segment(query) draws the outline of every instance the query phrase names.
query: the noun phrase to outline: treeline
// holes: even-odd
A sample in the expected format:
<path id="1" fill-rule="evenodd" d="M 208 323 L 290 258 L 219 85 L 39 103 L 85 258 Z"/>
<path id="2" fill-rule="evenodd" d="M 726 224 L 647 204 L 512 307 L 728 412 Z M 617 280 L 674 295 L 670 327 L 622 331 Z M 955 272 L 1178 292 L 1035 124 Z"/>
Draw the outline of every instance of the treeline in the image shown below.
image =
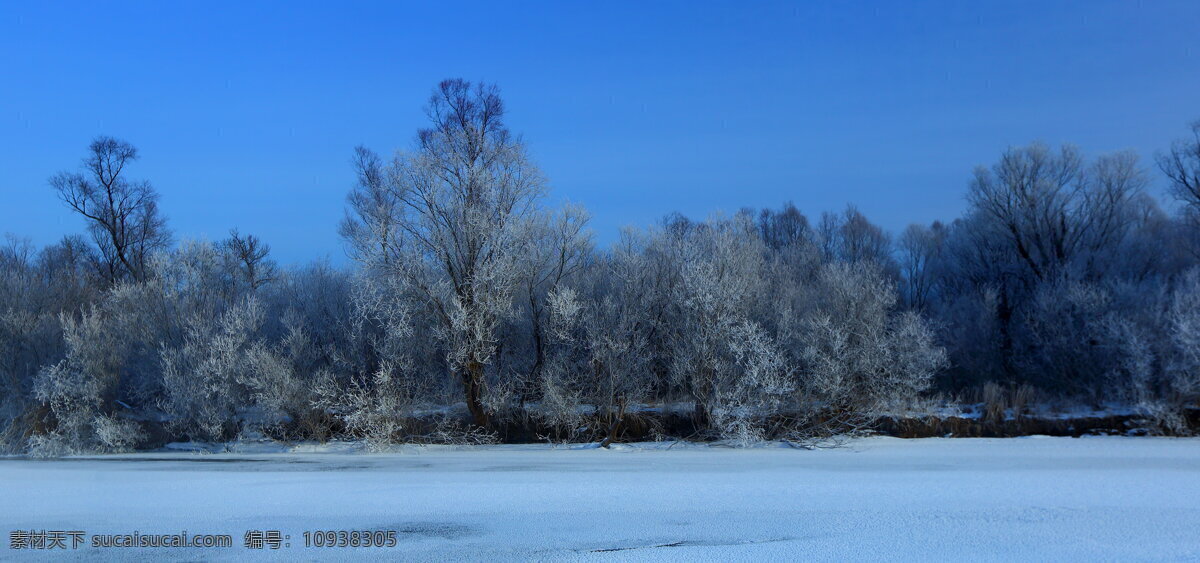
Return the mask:
<path id="1" fill-rule="evenodd" d="M 280 268 L 261 239 L 234 231 L 225 241 L 175 243 L 151 185 L 130 175 L 137 151 L 122 140 L 98 138 L 79 169 L 51 177 L 50 190 L 85 221 L 88 231 L 39 250 L 13 237 L 0 253 L 0 445 L 10 451 L 49 455 L 146 447 L 172 440 L 224 441 L 252 432 L 287 439 L 364 438 L 379 442 L 517 439 L 618 440 L 634 425 L 665 435 L 750 441 L 768 438 L 799 439 L 858 428 L 880 413 L 901 412 L 934 393 L 968 398 L 987 386 L 1083 403 L 1114 403 L 1137 409 L 1167 433 L 1189 433 L 1187 415 L 1200 398 L 1200 125 L 1156 159 L 1182 209 L 1170 215 L 1145 191 L 1154 174 L 1130 152 L 1085 159 L 1075 148 L 1034 145 L 1006 150 L 994 165 L 977 169 L 969 185 L 967 214 L 953 222 L 915 225 L 894 238 L 853 208 L 811 221 L 793 205 L 695 220 L 672 214 L 654 228 L 625 230 L 609 249 L 594 247 L 584 209 L 545 205 L 546 181 L 504 121 L 504 107 L 495 87 L 448 79 L 437 87 L 426 108 L 431 124 L 418 132 L 414 146 L 389 161 L 362 147 L 353 154 L 357 178 L 340 231 L 355 265 Z"/>

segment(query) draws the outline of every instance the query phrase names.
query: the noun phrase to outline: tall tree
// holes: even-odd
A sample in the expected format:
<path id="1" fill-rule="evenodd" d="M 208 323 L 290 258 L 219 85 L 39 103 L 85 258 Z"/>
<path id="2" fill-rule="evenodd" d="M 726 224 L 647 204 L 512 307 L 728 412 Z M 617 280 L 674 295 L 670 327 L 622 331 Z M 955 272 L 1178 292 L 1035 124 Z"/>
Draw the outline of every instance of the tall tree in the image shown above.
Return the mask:
<path id="1" fill-rule="evenodd" d="M 941 223 L 936 221 L 930 226 L 915 224 L 911 225 L 902 233 L 897 242 L 900 258 L 901 277 L 903 293 L 907 305 L 917 310 L 924 310 L 933 292 L 937 278 L 936 265 L 945 244 L 948 229 Z"/>
<path id="2" fill-rule="evenodd" d="M 1134 153 L 1122 152 L 1101 156 L 1088 166 L 1077 149 L 1065 145 L 1056 155 L 1045 145 L 1035 143 L 1026 147 L 1009 149 L 991 169 L 978 167 L 969 188 L 968 199 L 972 213 L 980 220 L 987 222 L 1021 264 L 1015 274 L 1020 281 L 1028 285 L 1051 279 L 1071 267 L 1073 274 L 1088 277 L 1101 275 L 1104 261 L 1097 258 L 1118 247 L 1145 217 L 1146 199 L 1141 195 L 1147 182 Z"/>
<path id="3" fill-rule="evenodd" d="M 499 326 L 513 311 L 514 300 L 522 284 L 523 260 L 538 230 L 535 223 L 547 220 L 539 205 L 545 191 L 545 180 L 526 152 L 523 142 L 504 125 L 505 107 L 495 86 L 451 79 L 438 84 L 425 109 L 432 126 L 419 130 L 415 150 L 399 153 L 391 165 L 381 170 L 374 155 L 358 151 L 361 198 L 350 199 L 371 244 L 352 243 L 360 258 L 403 277 L 425 300 L 440 323 L 438 334 L 446 350 L 447 361 L 463 385 L 467 406 L 477 426 L 488 426 L 490 417 L 485 406 L 486 368 L 495 357 Z M 344 233 L 362 235 L 363 229 L 344 228 Z M 368 222 L 363 209 L 373 211 Z"/>
<path id="4" fill-rule="evenodd" d="M 101 271 L 110 284 L 125 279 L 143 280 L 146 275 L 148 258 L 156 251 L 166 248 L 170 241 L 170 234 L 158 209 L 158 195 L 149 182 L 130 180 L 123 173 L 127 165 L 138 158 L 137 149 L 127 142 L 103 136 L 94 140 L 89 147 L 89 155 L 83 160 L 82 172 L 62 172 L 52 177 L 49 182 L 64 202 L 87 220 L 89 230 L 102 255 Z"/>

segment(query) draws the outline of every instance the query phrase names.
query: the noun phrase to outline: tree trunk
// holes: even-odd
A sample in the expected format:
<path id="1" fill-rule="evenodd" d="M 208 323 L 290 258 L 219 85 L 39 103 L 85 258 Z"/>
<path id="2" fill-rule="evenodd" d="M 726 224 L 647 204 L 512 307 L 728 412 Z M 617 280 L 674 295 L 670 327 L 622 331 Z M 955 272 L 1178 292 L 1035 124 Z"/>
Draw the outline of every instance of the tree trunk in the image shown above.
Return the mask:
<path id="1" fill-rule="evenodd" d="M 693 420 L 697 430 L 706 427 L 709 423 L 708 409 L 704 402 L 696 400 L 694 405 L 693 414 Z"/>
<path id="2" fill-rule="evenodd" d="M 466 394 L 466 402 L 475 425 L 481 428 L 489 428 L 489 418 L 482 404 L 484 365 L 476 361 L 471 361 L 467 365 L 462 377 Z"/>
<path id="3" fill-rule="evenodd" d="M 694 410 L 693 413 L 694 422 L 697 430 L 706 427 L 710 421 L 707 398 L 709 398 L 712 385 L 713 374 L 711 368 L 706 367 L 701 369 L 693 385 Z"/>
<path id="4" fill-rule="evenodd" d="M 1013 351 L 1014 345 L 1011 333 L 1011 328 L 1013 316 L 1013 309 L 1009 300 L 1007 287 L 1002 283 L 997 308 L 997 319 L 999 323 L 1001 367 L 1005 380 L 1011 385 L 1015 385 L 1016 377 L 1016 371 L 1014 365 L 1014 356 Z"/>
<path id="5" fill-rule="evenodd" d="M 617 412 L 611 418 L 608 431 L 600 446 L 604 448 L 609 448 L 616 439 L 624 418 L 626 408 L 626 404 L 622 400 Z"/>

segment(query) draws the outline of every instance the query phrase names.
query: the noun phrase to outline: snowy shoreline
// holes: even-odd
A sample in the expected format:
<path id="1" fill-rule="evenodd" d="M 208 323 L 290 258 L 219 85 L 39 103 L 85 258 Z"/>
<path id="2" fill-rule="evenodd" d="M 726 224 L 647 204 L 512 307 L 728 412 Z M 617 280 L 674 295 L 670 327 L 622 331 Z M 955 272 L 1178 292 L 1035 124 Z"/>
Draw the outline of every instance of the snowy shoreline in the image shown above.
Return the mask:
<path id="1" fill-rule="evenodd" d="M 849 441 L 841 447 L 809 451 L 776 445 L 738 449 L 691 443 L 642 443 L 607 450 L 577 445 L 404 446 L 391 453 L 363 453 L 350 443 L 233 453 L 156 452 L 71 457 L 52 460 L 0 459 L 0 492 L 8 509 L 0 514 L 3 529 L 67 529 L 98 533 L 226 533 L 235 537 L 233 548 L 125 549 L 82 548 L 73 555 L 109 559 L 232 560 L 260 554 L 283 558 L 490 560 L 666 559 L 1011 560 L 1148 560 L 1200 558 L 1200 439 L 1129 437 L 966 439 L 903 439 L 877 437 Z M 304 530 L 397 530 L 399 544 L 390 548 L 304 548 Z M 256 553 L 242 546 L 243 533 L 252 529 L 280 530 L 291 537 L 291 548 Z M 37 554 L 0 548 L 1 559 Z"/>

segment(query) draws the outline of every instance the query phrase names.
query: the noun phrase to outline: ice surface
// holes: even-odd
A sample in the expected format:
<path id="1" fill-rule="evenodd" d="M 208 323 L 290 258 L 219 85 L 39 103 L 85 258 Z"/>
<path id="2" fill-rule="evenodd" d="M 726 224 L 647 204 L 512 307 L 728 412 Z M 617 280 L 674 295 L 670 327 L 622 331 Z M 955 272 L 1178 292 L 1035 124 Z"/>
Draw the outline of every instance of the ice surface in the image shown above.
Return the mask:
<path id="1" fill-rule="evenodd" d="M 1200 439 L 1098 437 L 1033 439 L 862 439 L 840 448 L 810 451 L 779 447 L 736 449 L 685 444 L 643 444 L 610 450 L 577 447 L 517 446 L 411 448 L 388 454 L 355 453 L 350 445 L 305 446 L 286 453 L 209 454 L 178 451 L 51 460 L 0 459 L 0 529 L 5 534 L 0 559 L 52 559 L 52 553 L 9 551 L 8 532 L 17 529 L 83 530 L 89 533 L 228 533 L 236 545 L 228 549 L 81 549 L 71 555 L 92 559 L 216 560 L 261 557 L 283 561 L 324 559 L 521 560 L 1200 560 Z M 303 530 L 397 529 L 399 545 L 393 548 L 303 548 Z M 258 552 L 241 547 L 245 531 L 274 529 L 290 535 L 291 548 Z"/>

